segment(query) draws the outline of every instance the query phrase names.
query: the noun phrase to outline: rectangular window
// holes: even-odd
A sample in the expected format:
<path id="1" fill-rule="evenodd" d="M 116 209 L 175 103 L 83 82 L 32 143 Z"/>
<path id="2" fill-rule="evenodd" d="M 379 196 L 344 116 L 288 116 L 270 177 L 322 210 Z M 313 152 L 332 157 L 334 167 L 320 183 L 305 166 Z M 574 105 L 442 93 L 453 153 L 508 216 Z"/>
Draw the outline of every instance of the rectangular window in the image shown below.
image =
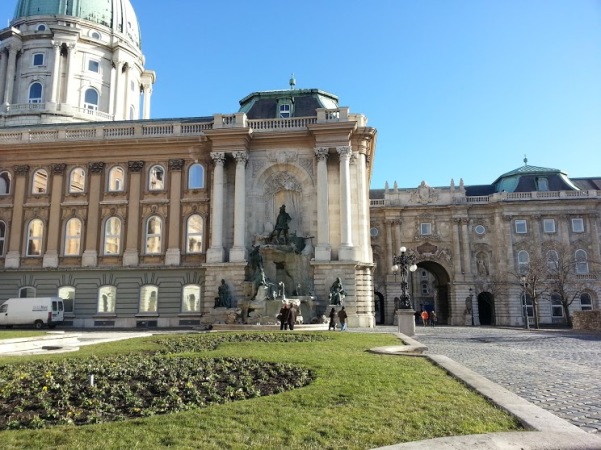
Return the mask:
<path id="1" fill-rule="evenodd" d="M 515 232 L 521 234 L 527 233 L 527 224 L 526 220 L 515 220 Z"/>
<path id="2" fill-rule="evenodd" d="M 33 66 L 43 66 L 44 64 L 44 56 L 46 56 L 42 53 L 37 53 L 33 55 Z"/>
<path id="3" fill-rule="evenodd" d="M 544 233 L 555 233 L 556 229 L 555 228 L 555 220 L 553 219 L 543 219 L 543 227 Z"/>
<path id="4" fill-rule="evenodd" d="M 289 118 L 291 114 L 291 109 L 289 104 L 283 104 L 279 106 L 279 117 L 282 118 Z"/>
<path id="5" fill-rule="evenodd" d="M 538 191 L 548 191 L 549 189 L 548 183 L 548 179 L 544 177 L 540 177 L 542 178 L 537 178 L 537 183 Z"/>
<path id="6" fill-rule="evenodd" d="M 95 60 L 89 60 L 88 63 L 88 70 L 92 72 L 99 73 L 100 71 L 100 62 Z"/>
<path id="7" fill-rule="evenodd" d="M 432 233 L 432 228 L 431 223 L 421 223 L 420 226 L 420 234 L 423 235 L 431 235 Z"/>
<path id="8" fill-rule="evenodd" d="M 583 233 L 584 231 L 584 222 L 582 218 L 572 218 L 571 221 L 572 227 L 572 231 L 575 233 Z"/>

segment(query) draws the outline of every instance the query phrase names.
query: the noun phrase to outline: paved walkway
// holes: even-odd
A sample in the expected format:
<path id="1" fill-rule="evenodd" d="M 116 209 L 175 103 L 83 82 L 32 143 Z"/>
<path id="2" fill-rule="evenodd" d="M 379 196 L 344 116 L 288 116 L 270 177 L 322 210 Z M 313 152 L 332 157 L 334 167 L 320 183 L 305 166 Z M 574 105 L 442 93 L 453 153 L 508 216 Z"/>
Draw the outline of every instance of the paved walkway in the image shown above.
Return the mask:
<path id="1" fill-rule="evenodd" d="M 445 327 L 427 328 L 417 326 L 415 339 L 429 348 L 426 354 L 444 355 L 506 388 L 510 391 L 568 421 L 589 433 L 601 433 L 601 334 L 562 330 L 529 331 L 518 329 L 475 327 Z"/>

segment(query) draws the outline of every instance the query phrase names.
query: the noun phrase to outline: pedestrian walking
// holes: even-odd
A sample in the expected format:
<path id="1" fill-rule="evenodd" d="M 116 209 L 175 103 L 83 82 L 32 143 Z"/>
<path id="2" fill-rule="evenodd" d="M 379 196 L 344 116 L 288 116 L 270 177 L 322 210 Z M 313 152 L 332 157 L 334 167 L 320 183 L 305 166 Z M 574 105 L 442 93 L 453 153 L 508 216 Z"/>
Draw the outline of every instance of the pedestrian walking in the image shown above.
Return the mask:
<path id="1" fill-rule="evenodd" d="M 340 322 L 341 331 L 345 331 L 347 329 L 347 325 L 346 321 L 348 316 L 345 310 L 345 309 L 344 305 L 338 313 L 338 317 Z"/>
<path id="2" fill-rule="evenodd" d="M 279 316 L 280 324 L 280 330 L 287 330 L 289 322 L 288 323 L 289 317 L 289 315 L 290 311 L 288 303 L 284 303 L 281 309 L 280 310 Z"/>
<path id="3" fill-rule="evenodd" d="M 288 325 L 290 330 L 294 330 L 295 322 L 296 324 L 297 311 L 295 305 L 291 304 L 290 304 L 289 308 L 288 321 Z"/>
<path id="4" fill-rule="evenodd" d="M 427 311 L 425 310 L 424 309 L 421 313 L 421 315 L 423 326 L 425 326 L 427 325 L 429 316 Z"/>
<path id="5" fill-rule="evenodd" d="M 335 308 L 331 308 L 331 310 L 329 314 L 329 319 L 330 319 L 328 328 L 328 332 L 330 330 L 335 330 L 336 324 L 335 320 L 336 316 L 336 312 Z"/>
<path id="6" fill-rule="evenodd" d="M 437 320 L 437 315 L 435 311 L 433 310 L 432 310 L 429 315 L 430 325 L 431 326 L 433 327 L 436 326 Z"/>

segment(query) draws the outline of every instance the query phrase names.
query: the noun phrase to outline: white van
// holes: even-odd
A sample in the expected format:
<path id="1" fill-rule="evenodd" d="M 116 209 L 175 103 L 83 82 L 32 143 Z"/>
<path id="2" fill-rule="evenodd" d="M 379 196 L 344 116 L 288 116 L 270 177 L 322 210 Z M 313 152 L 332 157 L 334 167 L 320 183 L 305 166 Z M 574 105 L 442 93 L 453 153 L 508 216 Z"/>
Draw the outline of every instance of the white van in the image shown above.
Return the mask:
<path id="1" fill-rule="evenodd" d="M 41 329 L 45 324 L 50 328 L 54 328 L 64 320 L 64 310 L 63 299 L 56 297 L 41 297 L 39 298 L 10 298 L 0 305 L 0 326 L 5 326 L 9 328 L 15 325 L 33 325 L 37 329 Z"/>

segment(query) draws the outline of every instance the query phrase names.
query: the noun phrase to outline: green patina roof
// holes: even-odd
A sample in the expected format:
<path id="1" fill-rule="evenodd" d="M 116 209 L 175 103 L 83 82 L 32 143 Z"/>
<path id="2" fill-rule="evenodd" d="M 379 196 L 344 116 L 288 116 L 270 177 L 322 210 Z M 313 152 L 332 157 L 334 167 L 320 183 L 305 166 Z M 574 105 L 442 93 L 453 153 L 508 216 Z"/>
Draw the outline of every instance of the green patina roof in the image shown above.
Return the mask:
<path id="1" fill-rule="evenodd" d="M 76 17 L 109 27 L 118 32 L 126 35 L 136 46 L 140 47 L 140 32 L 137 18 L 129 0 L 18 0 L 14 16 L 14 20 L 26 17 L 37 16 L 55 16 L 59 15 Z"/>

